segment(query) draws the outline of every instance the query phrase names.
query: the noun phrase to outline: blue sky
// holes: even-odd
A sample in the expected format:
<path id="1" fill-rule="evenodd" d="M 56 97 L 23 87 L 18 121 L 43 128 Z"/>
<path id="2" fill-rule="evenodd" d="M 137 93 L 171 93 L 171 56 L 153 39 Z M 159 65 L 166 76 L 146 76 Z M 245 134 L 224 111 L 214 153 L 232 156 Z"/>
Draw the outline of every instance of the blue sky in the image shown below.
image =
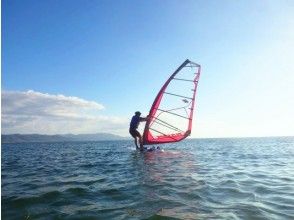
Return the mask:
<path id="1" fill-rule="evenodd" d="M 3 0 L 2 5 L 2 110 L 2 133 L 32 133 L 38 131 L 42 133 L 89 133 L 105 131 L 127 135 L 128 120 L 137 109 L 147 114 L 156 94 L 169 75 L 187 58 L 202 65 L 202 73 L 198 89 L 193 137 L 253 136 L 294 135 L 294 86 L 293 67 L 294 45 L 294 1 L 288 1 L 139 1 L 95 1 L 67 0 L 59 1 Z M 80 126 L 79 122 L 73 122 L 63 130 L 70 116 L 85 116 L 87 124 Z M 29 111 L 36 106 L 40 106 L 39 102 L 43 103 L 41 115 L 46 112 L 43 118 L 34 118 L 38 111 Z M 107 123 L 114 125 L 98 127 L 94 123 Z M 48 112 L 52 107 L 52 100 L 57 101 L 54 105 L 55 113 Z M 62 100 L 66 100 L 69 104 L 61 107 Z M 58 117 L 49 122 L 58 112 Z M 64 106 L 70 106 L 68 111 Z"/>

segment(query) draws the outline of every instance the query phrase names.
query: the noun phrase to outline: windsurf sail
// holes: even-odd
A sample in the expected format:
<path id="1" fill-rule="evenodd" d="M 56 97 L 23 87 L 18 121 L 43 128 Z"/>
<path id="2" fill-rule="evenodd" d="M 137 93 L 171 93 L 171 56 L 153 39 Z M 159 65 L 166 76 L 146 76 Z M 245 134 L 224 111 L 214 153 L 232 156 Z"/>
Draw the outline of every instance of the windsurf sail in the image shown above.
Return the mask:
<path id="1" fill-rule="evenodd" d="M 192 127 L 193 113 L 195 106 L 195 100 L 197 87 L 200 75 L 201 67 L 199 64 L 192 62 L 187 59 L 170 77 L 165 83 L 157 95 L 150 110 L 148 119 L 146 122 L 143 137 L 143 145 L 168 143 L 181 141 L 191 134 Z"/>

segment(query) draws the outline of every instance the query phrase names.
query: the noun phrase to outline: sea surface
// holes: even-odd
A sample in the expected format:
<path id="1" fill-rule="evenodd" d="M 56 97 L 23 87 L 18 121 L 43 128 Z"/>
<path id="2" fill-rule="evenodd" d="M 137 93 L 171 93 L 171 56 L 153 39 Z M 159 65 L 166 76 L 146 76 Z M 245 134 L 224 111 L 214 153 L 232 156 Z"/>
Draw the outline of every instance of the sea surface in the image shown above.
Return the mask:
<path id="1" fill-rule="evenodd" d="M 189 140 L 175 144 L 162 145 L 164 152 L 152 152 L 142 153 L 135 150 L 132 141 L 42 143 L 2 144 L 1 156 L 2 174 L 2 192 L 1 196 L 2 204 L 2 219 L 251 219 L 294 219 L 294 137 L 281 137 L 277 138 L 204 139 Z"/>

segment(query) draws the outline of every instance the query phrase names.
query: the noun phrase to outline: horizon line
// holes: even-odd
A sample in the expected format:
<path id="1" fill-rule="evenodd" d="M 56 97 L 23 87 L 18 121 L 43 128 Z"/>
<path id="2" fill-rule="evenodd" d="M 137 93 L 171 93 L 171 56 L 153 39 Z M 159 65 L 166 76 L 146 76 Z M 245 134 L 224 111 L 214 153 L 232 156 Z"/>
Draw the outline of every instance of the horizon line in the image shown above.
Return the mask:
<path id="1" fill-rule="evenodd" d="M 294 135 L 274 135 L 272 136 L 232 136 L 214 137 L 187 137 L 186 141 L 187 140 L 192 139 L 221 139 L 232 138 L 230 139 L 237 138 L 235 139 L 242 138 L 275 138 L 290 137 L 294 137 Z M 122 137 L 123 138 L 131 138 L 131 136 L 124 136 L 116 134 L 104 132 L 98 132 L 96 133 L 83 133 L 75 134 L 71 133 L 57 134 L 50 134 L 32 133 L 11 133 L 7 134 L 1 133 L 1 135 L 43 135 L 50 136 L 61 135 L 59 136 L 65 135 L 69 135 L 67 134 L 74 135 L 85 135 L 104 134 L 108 134 Z"/>

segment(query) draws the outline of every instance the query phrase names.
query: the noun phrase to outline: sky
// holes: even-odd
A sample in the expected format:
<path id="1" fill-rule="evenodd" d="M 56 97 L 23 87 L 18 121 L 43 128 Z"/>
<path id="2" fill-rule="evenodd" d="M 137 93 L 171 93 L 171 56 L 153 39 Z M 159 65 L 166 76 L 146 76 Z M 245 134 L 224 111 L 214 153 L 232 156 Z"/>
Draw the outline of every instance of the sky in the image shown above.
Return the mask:
<path id="1" fill-rule="evenodd" d="M 28 0 L 2 0 L 2 69 L 1 80 L 2 106 L 1 125 L 3 134 L 20 133 L 32 133 L 51 134 L 108 132 L 128 137 L 129 120 L 137 109 L 146 115 L 158 91 L 173 71 L 187 58 L 201 65 L 202 71 L 198 87 L 194 123 L 191 137 L 224 137 L 287 136 L 294 135 L 294 67 L 293 63 L 294 51 L 294 2 L 290 0 L 268 0 L 264 1 L 246 0 L 235 1 L 231 0 L 218 1 L 176 0 L 163 1 L 159 0 L 142 1 L 128 0 L 52 0 L 48 1 Z"/>

